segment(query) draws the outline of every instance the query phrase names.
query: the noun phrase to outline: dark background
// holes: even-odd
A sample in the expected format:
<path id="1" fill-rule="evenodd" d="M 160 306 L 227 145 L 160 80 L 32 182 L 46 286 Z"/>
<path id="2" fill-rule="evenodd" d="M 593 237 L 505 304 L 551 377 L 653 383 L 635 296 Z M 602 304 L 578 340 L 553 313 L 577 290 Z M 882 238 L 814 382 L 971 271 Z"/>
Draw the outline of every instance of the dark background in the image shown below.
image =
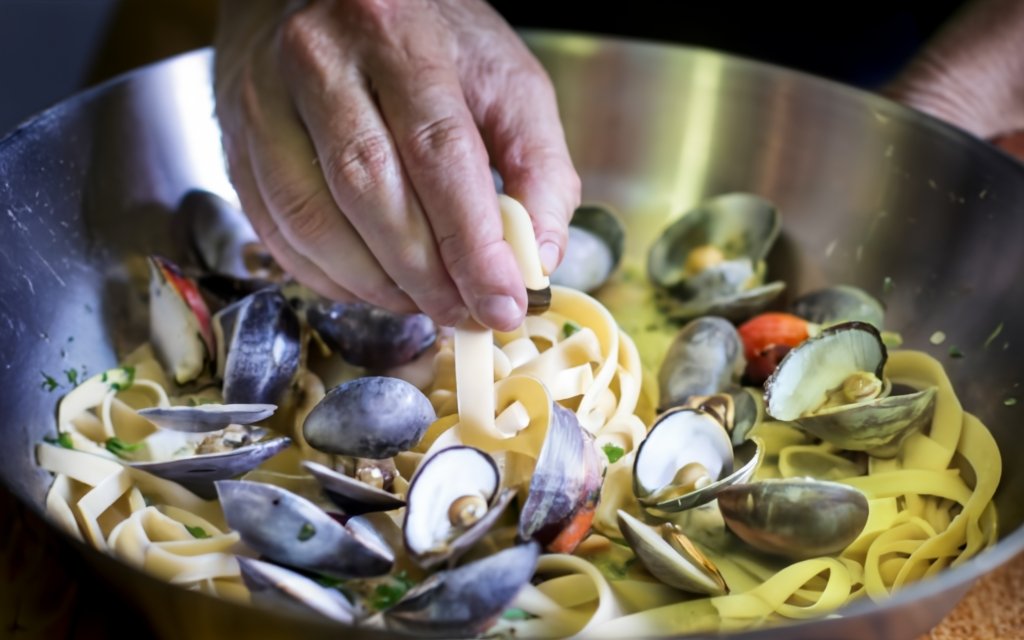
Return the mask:
<path id="1" fill-rule="evenodd" d="M 742 2 L 731 0 L 626 0 L 614 3 L 492 0 L 492 4 L 516 26 L 553 28 L 647 38 L 705 46 L 800 69 L 870 89 L 878 88 L 908 59 L 961 2 L 950 0 L 911 2 L 907 0 L 862 0 L 858 2 Z M 87 86 L 137 66 L 210 44 L 215 20 L 217 0 L 0 0 L 0 136 L 15 127 L 19 122 Z"/>

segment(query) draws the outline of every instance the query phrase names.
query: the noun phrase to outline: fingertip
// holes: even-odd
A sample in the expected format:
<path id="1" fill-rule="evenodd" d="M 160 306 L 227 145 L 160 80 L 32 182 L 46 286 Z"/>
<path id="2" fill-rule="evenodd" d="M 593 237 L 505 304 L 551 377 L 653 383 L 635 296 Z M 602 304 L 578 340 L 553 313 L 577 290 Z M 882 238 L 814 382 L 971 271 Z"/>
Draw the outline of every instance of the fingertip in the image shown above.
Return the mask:
<path id="1" fill-rule="evenodd" d="M 487 326 L 500 331 L 511 331 L 521 325 L 525 317 L 525 309 L 514 297 L 506 295 L 496 294 L 498 295 L 486 295 L 479 298 L 475 301 L 475 317 L 481 323 Z"/>

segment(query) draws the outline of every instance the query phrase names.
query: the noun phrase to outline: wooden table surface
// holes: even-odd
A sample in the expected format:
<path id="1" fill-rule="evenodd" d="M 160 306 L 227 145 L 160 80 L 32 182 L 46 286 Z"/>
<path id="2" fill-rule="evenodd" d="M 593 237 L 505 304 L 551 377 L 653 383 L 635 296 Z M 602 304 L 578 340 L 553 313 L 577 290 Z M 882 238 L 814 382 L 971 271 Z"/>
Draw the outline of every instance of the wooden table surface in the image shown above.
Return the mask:
<path id="1" fill-rule="evenodd" d="M 36 517 L 15 501 L 6 491 L 0 490 L 0 563 L 0 637 L 14 640 L 45 639 L 97 640 L 113 637 L 148 637 L 146 624 L 132 606 L 117 598 L 111 598 L 90 579 L 80 560 L 54 538 L 54 534 Z M 1024 553 L 1009 563 L 980 580 L 960 604 L 941 624 L 919 640 L 1024 639 Z"/>

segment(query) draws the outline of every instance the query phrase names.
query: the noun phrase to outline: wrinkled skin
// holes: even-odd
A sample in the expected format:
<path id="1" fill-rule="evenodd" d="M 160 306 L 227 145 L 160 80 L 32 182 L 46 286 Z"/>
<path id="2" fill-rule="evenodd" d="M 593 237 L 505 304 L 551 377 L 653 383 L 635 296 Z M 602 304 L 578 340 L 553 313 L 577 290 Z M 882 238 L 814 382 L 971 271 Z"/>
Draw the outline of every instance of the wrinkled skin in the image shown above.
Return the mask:
<path id="1" fill-rule="evenodd" d="M 992 140 L 1024 159 L 1024 28 L 1024 4 L 1016 0 L 975 0 L 962 7 L 882 93 L 911 106 L 942 119 L 982 138 Z"/>
<path id="2" fill-rule="evenodd" d="M 470 315 L 492 328 L 509 330 L 520 324 L 526 309 L 525 287 L 509 246 L 504 242 L 490 165 L 494 165 L 503 178 L 505 192 L 523 202 L 532 216 L 544 267 L 550 273 L 564 254 L 568 221 L 579 202 L 579 180 L 570 161 L 550 80 L 511 28 L 483 0 L 315 0 L 305 3 L 227 0 L 222 3 L 215 70 L 217 105 L 231 177 L 256 231 L 285 269 L 320 294 L 339 301 L 360 299 L 396 312 L 424 312 L 441 325 L 451 325 Z"/>

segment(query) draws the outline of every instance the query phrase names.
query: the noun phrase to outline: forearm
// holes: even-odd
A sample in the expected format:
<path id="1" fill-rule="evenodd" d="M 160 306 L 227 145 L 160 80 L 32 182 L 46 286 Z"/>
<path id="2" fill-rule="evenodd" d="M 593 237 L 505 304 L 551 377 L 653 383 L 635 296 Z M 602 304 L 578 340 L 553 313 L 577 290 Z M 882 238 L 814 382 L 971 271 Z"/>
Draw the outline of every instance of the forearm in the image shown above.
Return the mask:
<path id="1" fill-rule="evenodd" d="M 914 107 L 930 113 L 983 138 L 989 138 L 1024 128 L 1024 3 L 1019 0 L 975 0 L 966 6 L 946 24 L 901 73 L 887 91 L 889 95 Z"/>

